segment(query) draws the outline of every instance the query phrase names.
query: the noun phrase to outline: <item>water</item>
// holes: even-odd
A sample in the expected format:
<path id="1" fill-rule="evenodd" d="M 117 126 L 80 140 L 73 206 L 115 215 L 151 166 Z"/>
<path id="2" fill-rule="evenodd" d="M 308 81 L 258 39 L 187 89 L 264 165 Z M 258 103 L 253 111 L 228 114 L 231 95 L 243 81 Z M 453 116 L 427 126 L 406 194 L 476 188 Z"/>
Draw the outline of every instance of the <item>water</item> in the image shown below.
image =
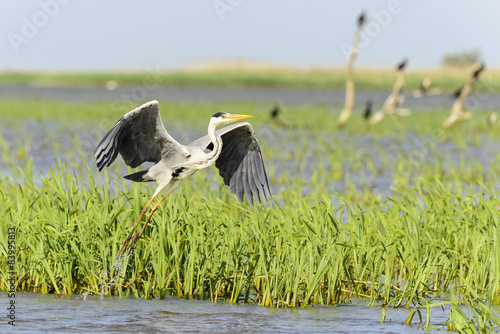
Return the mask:
<path id="1" fill-rule="evenodd" d="M 470 145 L 460 148 L 456 144 L 437 141 L 436 150 L 428 152 L 426 145 L 433 144 L 435 140 L 408 133 L 404 138 L 391 136 L 377 140 L 370 135 L 348 135 L 342 131 L 324 132 L 321 137 L 316 135 L 312 136 L 310 130 L 274 130 L 265 127 L 258 129 L 259 140 L 267 145 L 267 151 L 277 152 L 271 159 L 266 160 L 267 170 L 273 163 L 276 179 L 286 172 L 299 175 L 305 180 L 304 193 L 309 193 L 308 185 L 317 166 L 330 166 L 332 162 L 325 159 L 324 149 L 316 149 L 320 144 L 310 139 L 307 147 L 297 147 L 297 137 L 319 139 L 323 142 L 335 142 L 340 141 L 348 143 L 348 147 L 356 149 L 365 161 L 373 162 L 373 168 L 384 173 L 374 173 L 366 168 L 354 170 L 348 165 L 344 166 L 344 173 L 349 173 L 349 179 L 354 181 L 357 189 L 361 190 L 366 189 L 387 196 L 391 195 L 394 180 L 392 168 L 383 162 L 374 147 L 384 147 L 389 161 L 394 161 L 402 155 L 421 158 L 422 162 L 437 162 L 437 157 L 448 156 L 451 163 L 459 163 L 461 158 L 471 162 L 480 162 L 486 171 L 491 165 L 497 163 L 498 144 L 485 137 L 480 147 Z M 99 140 L 109 129 L 110 125 L 95 124 L 91 126 L 77 122 L 60 124 L 49 120 L 23 120 L 24 124 L 14 124 L 2 125 L 0 121 L 0 133 L 4 137 L 11 152 L 11 165 L 21 165 L 28 159 L 33 159 L 35 176 L 44 175 L 54 166 L 57 159 L 62 158 L 69 168 L 78 170 L 82 166 L 89 165 L 96 176 L 95 160 L 92 154 Z M 236 100 L 264 101 L 269 102 L 280 100 L 285 104 L 334 103 L 343 103 L 344 91 L 259 88 L 173 87 L 151 88 L 146 98 L 174 101 L 192 101 L 196 102 Z M 52 87 L 25 85 L 8 85 L 1 85 L 0 98 L 33 98 L 52 99 L 64 101 L 119 100 L 135 88 L 124 86 L 111 91 L 99 86 L 67 87 Z M 408 96 L 404 104 L 416 111 L 428 108 L 444 107 L 449 108 L 452 102 L 447 94 L 415 99 Z M 198 137 L 206 134 L 203 128 L 178 130 L 174 127 L 167 130 L 182 143 L 187 144 Z M 480 99 L 481 108 L 500 109 L 500 95 L 472 95 L 471 98 Z M 358 91 L 356 97 L 360 102 L 369 99 L 381 104 L 387 96 L 387 92 L 375 91 Z M 328 179 L 328 183 L 324 184 L 325 191 L 332 193 L 338 191 L 343 192 L 347 191 L 345 177 L 340 180 Z M 297 162 L 294 156 L 296 150 L 312 153 L 308 156 L 303 170 L 297 170 Z M 10 176 L 12 168 L 0 161 L 0 174 Z M 125 165 L 118 159 L 122 167 L 120 175 L 128 174 Z M 19 141 L 23 142 L 24 152 L 19 152 Z M 271 192 L 277 193 L 281 190 L 274 187 Z M 216 174 L 213 168 L 206 172 Z M 282 147 L 283 143 L 289 143 L 286 147 Z M 18 154 L 21 158 L 13 159 Z"/>
<path id="2" fill-rule="evenodd" d="M 334 104 L 343 104 L 346 93 L 342 90 L 316 89 L 265 88 L 232 88 L 210 87 L 162 87 L 152 88 L 146 90 L 145 96 L 141 96 L 141 100 L 153 100 L 203 102 L 238 101 L 271 102 L 280 101 L 286 105 L 315 104 L 319 103 Z M 101 100 L 129 102 L 133 105 L 138 105 L 140 101 L 132 102 L 137 86 L 121 86 L 113 90 L 108 90 L 104 87 L 98 86 L 69 86 L 59 87 L 28 85 L 1 84 L 0 89 L 0 99 L 12 99 L 35 98 L 73 102 L 80 102 Z M 451 108 L 453 100 L 450 94 L 446 94 L 415 98 L 408 92 L 403 105 L 409 108 L 429 109 L 442 107 Z M 472 110 L 479 108 L 496 110 L 500 108 L 500 95 L 487 93 L 472 93 L 467 100 L 465 105 L 467 109 Z M 363 108 L 367 100 L 372 100 L 375 108 L 381 107 L 390 93 L 386 91 L 366 91 L 358 90 L 355 95 L 356 101 L 356 108 Z"/>
<path id="3" fill-rule="evenodd" d="M 390 197 L 394 183 L 395 166 L 386 162 L 412 157 L 415 164 L 437 165 L 439 157 L 447 157 L 443 163 L 445 171 L 465 160 L 471 168 L 481 165 L 483 173 L 487 173 L 491 166 L 498 163 L 498 143 L 483 136 L 480 145 L 465 144 L 464 148 L 453 142 L 441 142 L 433 137 L 423 137 L 410 132 L 400 135 L 375 138 L 370 134 L 352 135 L 339 131 L 335 132 L 298 129 L 293 131 L 285 130 L 272 130 L 265 126 L 258 129 L 259 140 L 267 145 L 264 153 L 273 152 L 272 157 L 264 158 L 269 175 L 277 179 L 286 174 L 294 174 L 293 178 L 284 178 L 279 186 L 271 183 L 271 191 L 275 194 L 293 185 L 284 184 L 283 180 L 294 180 L 298 177 L 304 181 L 303 196 L 310 192 L 309 186 L 314 173 L 321 167 L 332 170 L 334 163 L 329 154 L 340 148 L 328 146 L 324 143 L 344 142 L 341 149 L 358 154 L 363 164 L 360 168 L 357 164 L 357 160 L 350 164 L 346 161 L 342 169 L 360 192 L 366 189 Z M 34 175 L 42 177 L 55 167 L 56 162 L 59 158 L 71 169 L 83 175 L 87 175 L 86 166 L 88 165 L 93 174 L 99 177 L 96 167 L 93 152 L 100 138 L 109 128 L 99 129 L 92 128 L 92 123 L 76 122 L 71 124 L 59 123 L 53 120 L 23 120 L 15 124 L 0 124 L 0 132 L 5 140 L 10 151 L 10 166 L 0 159 L 0 173 L 12 178 L 12 170 L 17 171 L 16 166 L 26 165 L 28 159 L 32 159 Z M 182 129 L 173 128 L 168 131 L 182 143 L 186 144 L 205 134 L 205 130 L 192 128 Z M 342 193 L 348 190 L 348 183 L 345 177 L 340 179 L 326 178 L 322 181 L 325 192 L 334 193 L 338 191 Z M 128 174 L 126 166 L 119 157 L 114 166 L 120 166 L 120 171 L 112 174 L 119 176 Z M 210 178 L 218 178 L 216 168 L 212 167 L 198 174 L 206 174 Z M 297 150 L 304 153 L 305 161 L 298 161 L 295 154 Z M 23 149 L 22 158 L 16 159 L 17 151 Z M 412 177 L 411 182 L 419 176 L 418 170 Z M 380 156 L 381 147 L 385 153 L 385 157 Z M 24 134 L 21 139 L 16 135 L 20 133 Z M 308 138 L 307 142 L 296 138 Z M 373 167 L 367 168 L 367 162 Z"/>
<path id="4" fill-rule="evenodd" d="M 279 333 L 423 333 L 417 327 L 415 316 L 413 325 L 403 325 L 409 312 L 405 309 L 386 309 L 386 322 L 381 323 L 382 309 L 355 304 L 350 304 L 332 307 L 310 307 L 303 309 L 273 309 L 251 305 L 231 305 L 224 302 L 216 304 L 208 301 L 190 300 L 168 297 L 164 300 L 155 299 L 151 300 L 138 299 L 133 297 L 119 298 L 88 296 L 86 300 L 80 295 L 58 297 L 54 295 L 47 295 L 32 293 L 16 293 L 16 327 L 9 326 L 5 317 L 0 317 L 0 333 L 91 333 L 95 332 L 114 333 Z M 445 329 L 443 325 L 449 313 L 434 309 L 431 318 L 435 328 Z M 5 293 L 0 293 L 0 304 L 6 305 L 8 300 Z"/>
<path id="5" fill-rule="evenodd" d="M 117 273 L 115 276 L 108 280 L 105 279 L 108 278 L 108 271 L 104 271 L 104 277 L 106 278 L 92 287 L 88 291 L 82 292 L 82 296 L 85 301 L 89 295 L 89 291 L 95 291 L 96 289 L 100 291 L 101 300 L 103 300 L 104 295 L 109 292 L 109 288 L 114 284 L 116 284 L 115 279 L 119 278 L 125 266 L 125 260 L 131 256 L 131 253 L 119 257 L 115 259 L 115 262 L 110 266 L 112 270 Z M 131 266 L 128 263 L 127 266 Z"/>

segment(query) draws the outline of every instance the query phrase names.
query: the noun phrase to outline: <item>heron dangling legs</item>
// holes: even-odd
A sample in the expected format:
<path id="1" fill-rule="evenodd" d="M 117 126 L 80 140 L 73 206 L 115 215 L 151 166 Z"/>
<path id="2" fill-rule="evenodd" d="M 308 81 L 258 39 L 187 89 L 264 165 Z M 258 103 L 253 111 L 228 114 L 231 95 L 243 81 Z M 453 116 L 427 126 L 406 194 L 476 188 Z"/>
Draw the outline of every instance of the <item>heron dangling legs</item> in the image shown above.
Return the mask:
<path id="1" fill-rule="evenodd" d="M 241 202 L 246 198 L 251 206 L 254 200 L 260 204 L 268 201 L 271 195 L 260 148 L 251 125 L 245 122 L 231 125 L 217 131 L 215 130 L 218 125 L 224 124 L 251 117 L 247 115 L 237 115 L 221 112 L 214 114 L 210 120 L 207 135 L 186 146 L 180 144 L 167 133 L 161 120 L 158 101 L 151 101 L 125 114 L 104 137 L 97 147 L 94 154 L 99 171 L 111 165 L 119 153 L 127 165 L 134 168 L 145 162 L 155 163 L 151 168 L 125 176 L 125 178 L 137 182 L 147 182 L 156 181 L 158 185 L 152 197 L 145 206 L 133 228 L 121 247 L 120 255 L 132 250 L 144 231 L 153 214 L 163 200 L 179 186 L 183 180 L 194 174 L 197 170 L 206 168 L 215 163 L 225 183 Z M 134 235 L 135 230 L 155 197 L 169 185 L 165 194 L 153 207 L 139 233 Z"/>

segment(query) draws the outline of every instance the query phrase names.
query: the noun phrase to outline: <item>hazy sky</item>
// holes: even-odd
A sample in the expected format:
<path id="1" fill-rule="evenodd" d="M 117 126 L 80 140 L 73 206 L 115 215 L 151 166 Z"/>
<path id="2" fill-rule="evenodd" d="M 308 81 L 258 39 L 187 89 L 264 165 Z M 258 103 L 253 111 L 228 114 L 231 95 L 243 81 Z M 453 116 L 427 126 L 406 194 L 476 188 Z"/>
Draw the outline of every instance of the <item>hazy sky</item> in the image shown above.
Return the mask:
<path id="1" fill-rule="evenodd" d="M 299 66 L 345 66 L 346 59 L 342 50 L 352 41 L 357 15 L 364 9 L 372 20 L 366 30 L 358 60 L 358 66 L 392 66 L 406 56 L 410 59 L 410 67 L 437 67 L 444 53 L 467 49 L 479 49 L 489 67 L 500 67 L 500 43 L 498 37 L 500 30 L 500 0 L 358 0 L 354 1 L 336 0 L 193 0 L 189 1 L 155 0 L 0 0 L 0 70 L 92 70 L 125 69 L 144 70 L 147 66 L 168 69 L 196 65 L 208 60 L 243 59 L 247 61 Z"/>

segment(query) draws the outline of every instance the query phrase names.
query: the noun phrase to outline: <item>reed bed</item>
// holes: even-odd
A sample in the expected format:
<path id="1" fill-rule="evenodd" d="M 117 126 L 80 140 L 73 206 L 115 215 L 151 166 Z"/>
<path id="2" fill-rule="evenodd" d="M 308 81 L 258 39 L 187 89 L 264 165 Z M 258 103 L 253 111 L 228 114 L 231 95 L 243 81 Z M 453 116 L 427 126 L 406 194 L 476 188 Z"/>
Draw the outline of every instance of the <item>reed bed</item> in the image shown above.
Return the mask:
<path id="1" fill-rule="evenodd" d="M 101 175 L 97 174 L 88 157 L 95 142 L 116 119 L 117 113 L 102 114 L 106 102 L 80 105 L 35 101 L 2 101 L 16 116 L 8 116 L 5 123 L 15 133 L 23 131 L 28 115 L 20 115 L 23 104 L 35 103 L 45 132 L 45 139 L 58 159 L 45 171 L 38 170 L 31 153 L 12 158 L 26 146 L 26 141 L 6 135 L 0 143 L 9 153 L 3 152 L 3 169 L 9 175 L 0 179 L 0 215 L 4 221 L 0 226 L 0 290 L 7 289 L 7 228 L 16 227 L 17 285 L 19 291 L 66 294 L 98 294 L 122 297 L 133 295 L 139 298 L 163 298 L 167 295 L 237 303 L 252 303 L 269 307 L 304 307 L 316 305 L 334 305 L 360 301 L 382 308 L 403 307 L 409 309 L 407 323 L 423 322 L 428 328 L 444 326 L 432 323 L 431 310 L 444 308 L 450 312 L 445 328 L 460 331 L 497 331 L 500 325 L 497 306 L 500 302 L 499 157 L 494 152 L 499 132 L 478 119 L 445 132 L 438 130 L 441 120 L 434 111 L 419 113 L 418 118 L 389 120 L 374 128 L 367 128 L 357 119 L 341 133 L 333 129 L 335 118 L 329 123 L 319 121 L 332 113 L 326 106 L 305 106 L 289 109 L 285 116 L 289 129 L 277 129 L 267 125 L 267 111 L 263 105 L 230 103 L 199 105 L 161 103 L 164 120 L 173 135 L 186 143 L 199 133 L 176 134 L 174 129 L 189 126 L 204 129 L 211 109 L 256 114 L 254 125 L 260 140 L 274 193 L 273 204 L 253 208 L 239 202 L 225 187 L 213 169 L 197 173 L 160 207 L 132 254 L 117 263 L 119 247 L 154 190 L 151 185 L 131 183 L 119 178 L 123 171 L 118 164 Z M 26 135 L 33 147 L 40 141 L 34 131 Z M 169 110 L 192 111 L 187 121 L 180 120 L 187 112 L 174 115 Z M 69 137 L 68 146 L 56 146 L 62 135 Z M 480 152 L 487 156 L 487 162 L 471 158 Z M 68 129 L 61 135 L 56 120 L 61 128 Z"/>

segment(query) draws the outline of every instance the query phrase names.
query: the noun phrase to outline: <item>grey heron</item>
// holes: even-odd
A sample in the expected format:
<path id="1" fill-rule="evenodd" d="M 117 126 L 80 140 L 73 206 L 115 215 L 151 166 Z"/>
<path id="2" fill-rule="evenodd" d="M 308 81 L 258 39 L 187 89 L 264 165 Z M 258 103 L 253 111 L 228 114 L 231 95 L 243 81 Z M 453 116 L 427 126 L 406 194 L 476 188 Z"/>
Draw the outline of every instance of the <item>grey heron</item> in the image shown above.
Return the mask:
<path id="1" fill-rule="evenodd" d="M 186 146 L 179 143 L 167 133 L 162 122 L 157 101 L 151 101 L 125 114 L 104 137 L 97 147 L 94 154 L 99 172 L 111 165 L 119 153 L 128 166 L 135 168 L 146 162 L 156 163 L 149 168 L 123 177 L 134 182 L 144 182 L 157 181 L 157 187 L 152 197 L 144 207 L 132 230 L 123 243 L 120 252 L 122 256 L 128 247 L 131 251 L 146 228 L 153 214 L 163 200 L 179 186 L 183 180 L 191 176 L 198 170 L 206 168 L 215 163 L 225 183 L 242 203 L 245 196 L 249 204 L 253 206 L 254 198 L 257 203 L 267 202 L 271 195 L 260 148 L 251 125 L 247 122 L 234 124 L 216 131 L 218 125 L 224 124 L 251 117 L 247 115 L 236 115 L 220 112 L 213 115 L 208 126 L 208 135 L 201 138 Z M 167 186 L 169 186 L 163 197 L 154 205 L 140 232 L 134 236 L 134 232 L 154 198 Z"/>

